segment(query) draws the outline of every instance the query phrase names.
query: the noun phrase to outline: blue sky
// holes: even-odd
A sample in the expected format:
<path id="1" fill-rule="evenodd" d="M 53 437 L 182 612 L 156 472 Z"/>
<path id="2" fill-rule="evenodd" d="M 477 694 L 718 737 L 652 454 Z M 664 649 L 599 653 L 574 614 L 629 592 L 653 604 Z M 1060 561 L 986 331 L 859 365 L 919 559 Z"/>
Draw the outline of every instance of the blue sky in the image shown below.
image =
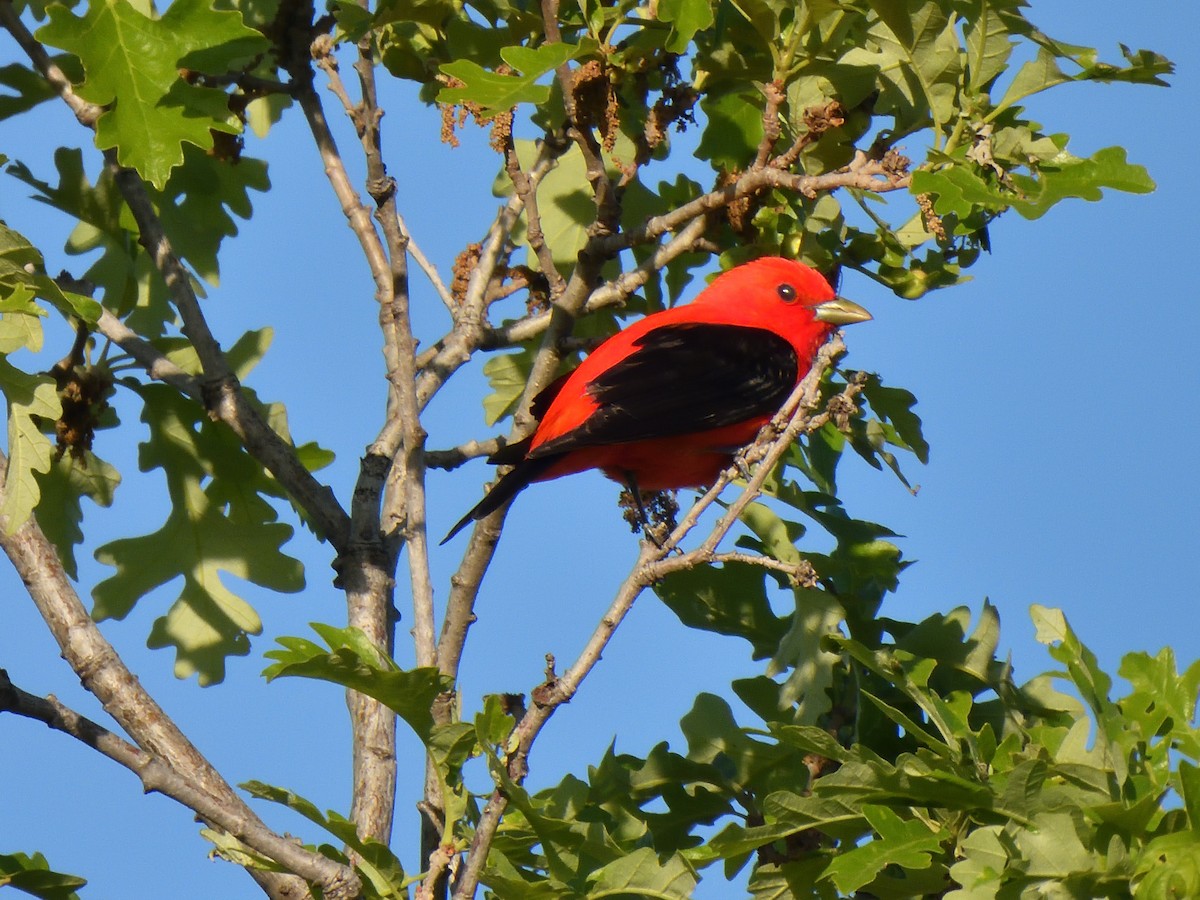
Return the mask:
<path id="1" fill-rule="evenodd" d="M 1194 194 L 1199 16 L 1192 4 L 1102 1 L 1080 18 L 1077 4 L 1034 2 L 1031 18 L 1056 37 L 1117 55 L 1116 42 L 1162 51 L 1179 65 L 1172 89 L 1069 84 L 1030 104 L 1050 130 L 1068 132 L 1078 155 L 1119 143 L 1159 184 L 1151 196 L 1108 194 L 1102 203 L 1071 202 L 1033 223 L 1007 216 L 992 231 L 993 253 L 973 268 L 971 283 L 909 303 L 849 274 L 841 291 L 871 309 L 876 320 L 847 331 L 850 364 L 915 392 L 932 452 L 928 467 L 909 466 L 920 491 L 914 498 L 891 476 L 848 461 L 841 497 L 852 514 L 893 527 L 911 566 L 883 612 L 910 621 L 963 604 L 977 612 L 986 596 L 997 605 L 1020 680 L 1051 667 L 1027 620 L 1031 603 L 1058 606 L 1111 672 L 1125 651 L 1173 646 L 1182 667 L 1200 656 L 1193 563 L 1200 557 L 1196 523 L 1200 306 L 1190 265 L 1200 226 Z M 248 150 L 269 160 L 276 192 L 256 197 L 255 214 L 222 258 L 222 283 L 205 304 L 214 329 L 227 345 L 246 329 L 274 325 L 275 346 L 249 381 L 262 397 L 286 402 L 298 440 L 317 439 L 339 454 L 327 476 L 343 498 L 349 495 L 361 450 L 375 434 L 384 390 L 371 284 L 297 116 Z M 232 866 L 203 859 L 207 848 L 186 811 L 160 796 L 142 797 L 136 779 L 90 751 L 31 722 L 0 718 L 0 759 L 9 775 L 0 795 L 0 852 L 43 850 L 54 867 L 89 877 L 91 898 L 160 897 L 165 871 L 178 898 L 256 896 L 254 886 Z M 145 649 L 145 635 L 171 597 L 156 593 L 106 632 L 152 692 L 232 782 L 256 779 L 292 788 L 324 808 L 347 809 L 348 727 L 340 690 L 289 679 L 263 686 L 261 654 L 282 634 L 305 634 L 309 620 L 339 621 L 344 609 L 324 549 L 302 533 L 289 548 L 307 563 L 308 590 L 292 597 L 250 593 L 266 623 L 248 658 L 231 660 L 227 683 L 204 690 L 172 678 L 170 655 Z M 631 566 L 637 548 L 614 507 L 617 488 L 595 473 L 533 487 L 517 502 L 480 602 L 460 689 L 469 709 L 484 692 L 526 691 L 541 678 L 544 653 L 572 660 Z M 620 750 L 642 754 L 661 739 L 682 747 L 676 723 L 701 689 L 729 696 L 729 680 L 760 672 L 739 642 L 688 632 L 649 594 L 644 596 L 576 700 L 558 712 L 533 752 L 531 784 L 542 787 L 597 760 L 614 737 Z M 498 202 L 489 194 L 496 163 L 478 134 L 457 150 L 430 145 L 439 128 L 435 114 L 401 98 L 384 121 L 411 233 L 444 270 L 463 244 L 481 234 Z M 62 661 L 16 578 L 4 574 L 0 663 L 25 690 L 54 694 L 88 715 L 104 717 Z M 88 510 L 89 545 L 79 555 L 85 589 L 110 571 L 89 561 L 92 548 L 115 536 L 154 530 L 166 512 L 161 478 L 136 473 L 137 415 L 126 406 L 124 435 L 102 435 L 97 449 L 127 476 L 113 510 Z M 479 402 L 482 380 L 477 366 L 435 402 L 427 425 L 434 448 L 486 433 Z M 25 186 L 0 179 L 0 217 L 42 245 L 52 271 L 78 263 L 58 253 L 70 224 L 25 200 Z M 0 152 L 45 167 L 47 146 L 85 139 L 65 108 L 47 105 L 34 127 L 0 122 Z M 431 480 L 431 529 L 439 535 L 478 498 L 491 470 L 479 462 Z M 401 745 L 414 770 L 402 776 L 396 847 L 412 866 L 419 778 L 417 743 L 402 732 Z M 420 328 L 428 339 L 445 327 L 440 305 L 419 281 Z M 434 555 L 440 597 L 466 542 L 457 540 Z M 290 813 L 258 806 L 276 827 L 318 839 Z M 726 896 L 714 871 L 704 895 Z"/>

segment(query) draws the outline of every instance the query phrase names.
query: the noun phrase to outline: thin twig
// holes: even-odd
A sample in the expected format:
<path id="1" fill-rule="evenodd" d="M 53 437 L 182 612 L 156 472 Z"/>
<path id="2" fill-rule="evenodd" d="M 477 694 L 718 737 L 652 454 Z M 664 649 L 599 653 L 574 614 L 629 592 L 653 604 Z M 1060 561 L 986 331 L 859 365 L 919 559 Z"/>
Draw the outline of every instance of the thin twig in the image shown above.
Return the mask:
<path id="1" fill-rule="evenodd" d="M 772 81 L 764 84 L 761 88 L 766 100 L 762 117 L 763 135 L 756 153 L 756 157 L 751 167 L 753 169 L 760 168 L 766 164 L 781 134 L 781 126 L 779 114 L 779 108 L 786 99 L 781 81 Z"/>
<path id="2" fill-rule="evenodd" d="M 492 438 L 484 441 L 471 440 L 449 450 L 437 451 L 428 451 L 426 455 L 427 465 L 432 468 L 452 470 L 457 468 L 469 460 L 494 454 L 503 446 L 499 438 Z"/>
<path id="3" fill-rule="evenodd" d="M 906 189 L 911 181 L 907 174 L 899 174 L 880 161 L 872 160 L 860 151 L 850 164 L 840 169 L 820 175 L 802 175 L 784 171 L 770 166 L 750 170 L 730 184 L 701 196 L 666 213 L 649 218 L 639 227 L 602 240 L 597 252 L 614 252 L 653 241 L 666 232 L 675 231 L 697 216 L 712 212 L 733 202 L 768 188 L 779 188 L 809 197 L 841 188 L 852 188 L 879 193 Z"/>
<path id="4" fill-rule="evenodd" d="M 458 304 L 441 277 L 435 264 L 430 261 L 414 240 L 402 217 L 397 213 L 399 231 L 406 243 L 408 253 L 426 276 L 439 298 L 453 314 Z"/>
<path id="5" fill-rule="evenodd" d="M 420 372 L 417 382 L 416 392 L 419 408 L 424 409 L 451 375 L 470 360 L 475 351 L 485 346 L 492 329 L 485 321 L 485 315 L 491 296 L 489 288 L 496 276 L 501 259 L 505 258 L 511 233 L 525 207 L 521 198 L 515 192 L 499 212 L 482 240 L 480 256 L 469 278 L 464 301 L 458 306 L 453 329 L 433 345 L 434 352 L 430 356 L 422 355 L 418 361 Z M 555 161 L 565 150 L 565 143 L 549 139 L 539 142 L 537 159 L 527 174 L 534 189 L 553 167 Z"/>

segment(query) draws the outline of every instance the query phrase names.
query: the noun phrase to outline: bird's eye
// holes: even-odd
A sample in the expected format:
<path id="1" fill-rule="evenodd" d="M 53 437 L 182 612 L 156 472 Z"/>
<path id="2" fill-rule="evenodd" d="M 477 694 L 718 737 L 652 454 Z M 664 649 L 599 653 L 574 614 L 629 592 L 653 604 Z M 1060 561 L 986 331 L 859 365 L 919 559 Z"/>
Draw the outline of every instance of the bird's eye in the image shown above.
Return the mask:
<path id="1" fill-rule="evenodd" d="M 787 303 L 793 303 L 797 297 L 796 289 L 790 284 L 784 283 L 777 286 L 777 292 L 780 299 Z"/>

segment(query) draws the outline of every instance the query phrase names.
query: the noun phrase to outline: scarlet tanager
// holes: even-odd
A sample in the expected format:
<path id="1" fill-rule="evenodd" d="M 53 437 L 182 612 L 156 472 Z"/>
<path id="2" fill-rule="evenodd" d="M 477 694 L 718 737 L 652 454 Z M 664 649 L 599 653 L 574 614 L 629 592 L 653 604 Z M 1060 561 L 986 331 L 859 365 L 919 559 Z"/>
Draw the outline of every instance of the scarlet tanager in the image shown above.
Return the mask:
<path id="1" fill-rule="evenodd" d="M 443 545 L 470 523 L 495 511 L 530 484 L 597 467 L 619 483 L 650 491 L 709 485 L 730 462 L 738 449 L 753 440 L 807 373 L 817 352 L 836 327 L 871 319 L 860 305 L 838 297 L 823 276 L 799 262 L 768 256 L 720 274 L 692 303 L 651 314 L 607 339 L 572 372 L 547 387 L 532 402 L 531 413 L 539 422 L 532 434 L 491 456 L 489 462 L 514 466 L 450 531 Z"/>

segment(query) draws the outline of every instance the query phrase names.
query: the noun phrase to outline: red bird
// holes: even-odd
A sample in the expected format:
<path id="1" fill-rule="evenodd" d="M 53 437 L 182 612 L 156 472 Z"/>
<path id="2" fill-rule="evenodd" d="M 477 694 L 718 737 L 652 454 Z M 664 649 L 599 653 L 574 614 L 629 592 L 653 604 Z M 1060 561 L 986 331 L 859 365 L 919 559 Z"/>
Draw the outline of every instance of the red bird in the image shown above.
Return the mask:
<path id="1" fill-rule="evenodd" d="M 709 485 L 730 462 L 738 449 L 752 441 L 807 373 L 817 352 L 836 327 L 872 318 L 863 307 L 837 296 L 822 275 L 799 262 L 768 256 L 720 274 L 691 304 L 653 313 L 607 339 L 572 372 L 547 387 L 533 401 L 530 412 L 539 422 L 532 435 L 501 450 L 488 461 L 514 466 L 449 532 L 442 545 L 470 523 L 495 511 L 530 484 L 597 467 L 621 484 L 650 491 Z"/>

